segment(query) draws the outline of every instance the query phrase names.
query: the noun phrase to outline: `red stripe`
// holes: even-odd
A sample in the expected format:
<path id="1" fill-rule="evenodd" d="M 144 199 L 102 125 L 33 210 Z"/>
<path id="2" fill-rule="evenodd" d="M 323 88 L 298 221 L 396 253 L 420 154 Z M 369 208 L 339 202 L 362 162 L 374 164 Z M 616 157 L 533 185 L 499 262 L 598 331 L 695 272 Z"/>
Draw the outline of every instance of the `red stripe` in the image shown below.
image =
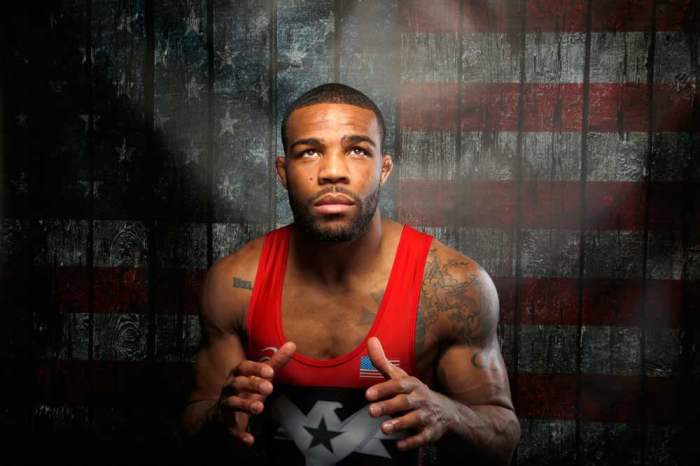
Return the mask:
<path id="1" fill-rule="evenodd" d="M 526 83 L 523 87 L 523 103 L 522 130 L 528 132 L 539 131 L 576 132 L 581 130 L 583 117 L 583 85 L 579 83 L 548 84 Z M 590 85 L 589 100 L 589 130 L 597 132 L 612 132 L 647 131 L 649 127 L 649 87 L 644 84 L 594 84 Z M 517 131 L 520 118 L 518 113 L 520 88 L 518 83 L 471 83 L 462 85 L 461 130 L 466 131 Z M 406 130 L 438 130 L 457 131 L 459 119 L 459 86 L 455 83 L 420 83 L 406 82 L 401 84 L 400 107 L 402 128 Z M 693 94 L 691 86 L 676 87 L 671 84 L 654 84 L 653 89 L 656 106 L 656 131 L 687 131 L 698 125 L 691 125 Z"/>
<path id="2" fill-rule="evenodd" d="M 579 280 L 571 278 L 520 278 L 518 281 L 520 310 L 518 323 L 534 325 L 578 325 L 579 291 Z M 618 279 L 583 279 L 581 325 L 640 326 L 643 295 L 641 280 L 635 279 L 624 280 Z M 700 282 L 685 282 L 678 280 L 646 280 L 646 290 L 645 321 L 654 328 L 663 327 L 679 328 L 682 321 L 683 309 L 696 303 L 700 305 Z M 507 324 L 515 324 L 515 303 L 516 279 L 512 278 L 493 278 L 498 291 L 501 313 L 500 322 Z"/>
<path id="3" fill-rule="evenodd" d="M 405 0 L 399 2 L 401 22 L 403 30 L 419 32 L 459 32 L 460 0 Z"/>
<path id="4" fill-rule="evenodd" d="M 183 314 L 195 315 L 199 313 L 200 306 L 201 288 L 203 284 L 206 273 L 205 269 L 170 269 L 162 272 L 163 277 L 156 286 L 158 299 L 157 306 L 158 313 L 177 313 L 181 311 Z"/>
<path id="5" fill-rule="evenodd" d="M 521 213 L 521 228 L 541 228 L 576 229 L 580 228 L 581 190 L 580 181 L 522 181 L 518 197 L 516 182 L 510 181 L 411 180 L 410 180 L 399 180 L 397 210 L 401 222 L 426 226 L 498 227 L 509 228 L 513 226 L 517 205 L 519 198 Z M 642 183 L 626 182 L 586 181 L 584 227 L 588 229 L 619 230 L 639 230 L 645 227 L 646 186 Z M 668 183 L 651 183 L 648 228 L 652 230 L 681 229 L 686 221 L 700 228 L 700 217 L 686 219 L 682 200 L 687 199 L 700 205 L 700 184 Z"/>
<path id="6" fill-rule="evenodd" d="M 586 32 L 587 0 L 527 0 L 526 5 L 526 16 L 524 20 L 526 32 Z M 653 0 L 597 0 L 593 1 L 591 32 L 616 31 L 651 31 Z M 418 0 L 410 2 L 400 2 L 403 27 L 405 31 L 443 33 L 460 31 L 460 0 Z M 519 9 L 519 3 L 511 0 L 492 0 L 463 1 L 463 31 L 468 32 L 506 32 L 519 33 L 521 26 L 522 16 Z M 690 0 L 681 0 L 659 4 L 656 15 L 656 31 L 674 31 L 697 30 L 696 21 Z"/>
<path id="7" fill-rule="evenodd" d="M 94 272 L 94 313 L 147 313 L 149 309 L 148 302 L 148 274 L 145 268 L 121 268 L 95 267 Z M 201 269 L 188 270 L 178 269 L 160 270 L 156 291 L 156 310 L 160 313 L 174 313 L 197 314 L 199 309 L 200 288 L 206 271 Z M 90 277 L 88 269 L 84 267 L 58 267 L 50 271 L 49 281 L 46 285 L 51 292 L 59 312 L 90 312 L 89 299 Z"/>
<path id="8" fill-rule="evenodd" d="M 645 409 L 648 423 L 665 423 L 676 422 L 684 418 L 688 405 L 694 401 L 685 399 L 680 382 L 671 378 L 653 377 L 646 378 L 647 401 L 642 406 L 642 382 L 639 376 L 580 375 L 519 374 L 515 378 L 517 382 L 514 396 L 518 415 L 522 417 L 569 420 L 575 419 L 576 394 L 577 380 L 581 387 L 580 412 L 582 420 L 604 422 L 637 423 L 642 421 Z"/>

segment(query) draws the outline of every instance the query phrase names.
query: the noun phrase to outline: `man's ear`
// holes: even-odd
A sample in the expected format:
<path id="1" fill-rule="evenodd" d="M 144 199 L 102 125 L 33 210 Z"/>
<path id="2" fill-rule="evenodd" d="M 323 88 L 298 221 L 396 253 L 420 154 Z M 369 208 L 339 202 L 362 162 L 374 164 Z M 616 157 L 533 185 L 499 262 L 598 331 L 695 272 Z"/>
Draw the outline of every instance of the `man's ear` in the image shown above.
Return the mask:
<path id="1" fill-rule="evenodd" d="M 392 171 L 393 167 L 393 161 L 392 157 L 388 154 L 384 154 L 382 158 L 382 162 L 380 178 L 380 184 L 383 185 L 389 177 Z"/>
<path id="2" fill-rule="evenodd" d="M 284 156 L 277 156 L 275 159 L 275 166 L 278 178 L 283 187 L 287 190 L 287 186 L 286 157 Z"/>

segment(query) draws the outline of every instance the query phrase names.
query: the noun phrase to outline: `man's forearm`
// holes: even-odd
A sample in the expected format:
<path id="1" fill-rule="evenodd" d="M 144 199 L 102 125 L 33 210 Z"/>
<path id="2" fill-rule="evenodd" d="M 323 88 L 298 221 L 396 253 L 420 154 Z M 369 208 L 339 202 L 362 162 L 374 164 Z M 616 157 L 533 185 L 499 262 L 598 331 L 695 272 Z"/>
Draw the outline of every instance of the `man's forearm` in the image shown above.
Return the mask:
<path id="1" fill-rule="evenodd" d="M 440 450 L 452 457 L 464 459 L 466 454 L 471 452 L 481 458 L 480 464 L 506 465 L 510 464 L 514 450 L 520 439 L 520 427 L 517 418 L 512 410 L 500 406 L 490 405 L 467 406 L 451 399 L 455 405 L 454 416 L 450 423 L 448 432 L 439 443 Z"/>
<path id="2" fill-rule="evenodd" d="M 189 404 L 185 409 L 181 417 L 180 442 L 181 452 L 183 460 L 182 464 L 198 464 L 207 465 L 220 464 L 227 461 L 245 458 L 248 453 L 244 445 L 234 441 L 226 426 L 216 420 L 215 412 L 216 400 L 201 400 Z"/>
<path id="3" fill-rule="evenodd" d="M 213 423 L 213 410 L 218 400 L 201 400 L 189 403 L 183 413 L 181 422 L 184 433 L 190 436 L 198 435 L 201 431 Z"/>

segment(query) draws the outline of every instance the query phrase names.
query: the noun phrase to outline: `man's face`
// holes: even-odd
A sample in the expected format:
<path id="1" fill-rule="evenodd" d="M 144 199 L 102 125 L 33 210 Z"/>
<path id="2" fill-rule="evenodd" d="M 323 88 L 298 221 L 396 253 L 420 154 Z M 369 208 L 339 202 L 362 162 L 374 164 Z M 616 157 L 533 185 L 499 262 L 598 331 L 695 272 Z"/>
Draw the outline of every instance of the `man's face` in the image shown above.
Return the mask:
<path id="1" fill-rule="evenodd" d="M 364 232 L 376 211 L 380 189 L 391 171 L 391 157 L 381 154 L 379 125 L 373 112 L 353 105 L 322 103 L 300 108 L 291 113 L 287 123 L 287 157 L 277 157 L 277 171 L 283 184 L 287 188 L 295 221 L 304 233 L 318 241 L 351 241 Z"/>

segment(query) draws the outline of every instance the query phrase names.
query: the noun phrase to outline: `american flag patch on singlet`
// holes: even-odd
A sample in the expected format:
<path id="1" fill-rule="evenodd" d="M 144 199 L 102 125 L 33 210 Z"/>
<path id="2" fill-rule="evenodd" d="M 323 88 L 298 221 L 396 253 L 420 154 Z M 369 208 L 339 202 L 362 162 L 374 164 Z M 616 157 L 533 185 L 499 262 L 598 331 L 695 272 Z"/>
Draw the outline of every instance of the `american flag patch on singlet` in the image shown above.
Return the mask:
<path id="1" fill-rule="evenodd" d="M 369 356 L 362 356 L 360 360 L 359 373 L 360 378 L 378 378 L 383 379 L 384 377 L 378 369 L 373 365 Z M 389 363 L 390 362 L 398 367 L 400 362 L 398 359 L 389 359 Z"/>

